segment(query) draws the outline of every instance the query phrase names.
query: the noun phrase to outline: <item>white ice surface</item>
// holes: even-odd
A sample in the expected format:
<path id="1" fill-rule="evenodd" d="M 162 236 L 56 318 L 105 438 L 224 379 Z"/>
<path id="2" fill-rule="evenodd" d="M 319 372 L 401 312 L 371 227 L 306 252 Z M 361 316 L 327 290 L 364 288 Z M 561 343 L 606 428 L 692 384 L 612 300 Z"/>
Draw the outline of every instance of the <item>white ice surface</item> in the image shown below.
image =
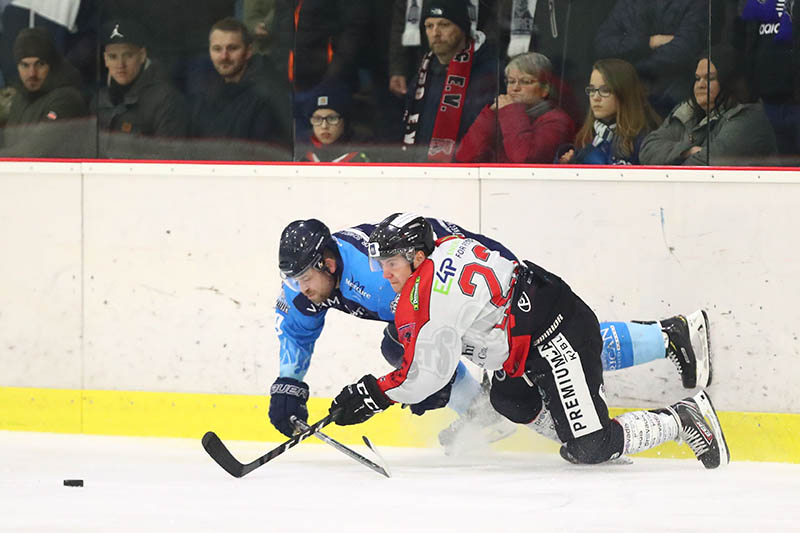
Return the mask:
<path id="1" fill-rule="evenodd" d="M 394 476 L 388 480 L 329 447 L 305 442 L 239 480 L 228 475 L 208 457 L 197 440 L 112 437 L 11 432 L 0 432 L 0 532 L 239 532 L 447 532 L 658 531 L 800 531 L 797 508 L 800 497 L 800 465 L 734 462 L 727 468 L 708 472 L 695 460 L 635 459 L 633 465 L 582 467 L 567 464 L 556 455 L 488 452 L 478 456 L 450 458 L 433 449 L 381 448 Z M 272 448 L 274 443 L 230 442 L 229 448 L 240 461 L 249 462 Z M 64 478 L 84 479 L 84 488 L 63 487 Z M 366 455 L 370 451 L 360 446 L 353 447 Z"/>

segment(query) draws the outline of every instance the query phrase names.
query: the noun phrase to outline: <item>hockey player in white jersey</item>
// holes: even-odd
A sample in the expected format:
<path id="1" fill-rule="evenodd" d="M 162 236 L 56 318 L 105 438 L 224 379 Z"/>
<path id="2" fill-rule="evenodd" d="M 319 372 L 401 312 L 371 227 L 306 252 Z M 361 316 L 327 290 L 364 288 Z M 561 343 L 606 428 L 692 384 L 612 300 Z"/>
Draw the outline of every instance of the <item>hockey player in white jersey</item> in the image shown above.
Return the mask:
<path id="1" fill-rule="evenodd" d="M 404 351 L 401 367 L 379 378 L 369 375 L 340 391 L 329 408 L 339 425 L 359 424 L 394 403 L 413 404 L 446 386 L 462 357 L 493 373 L 490 399 L 494 408 L 511 421 L 524 424 L 563 443 L 561 456 L 574 463 L 596 464 L 639 452 L 672 440 L 685 441 L 707 469 L 729 463 L 729 453 L 719 421 L 706 391 L 662 409 L 630 412 L 610 420 L 603 387 L 601 352 L 603 344 L 597 317 L 561 278 L 530 262 L 520 264 L 484 247 L 476 240 L 454 236 L 440 239 L 434 246 L 431 226 L 424 218 L 411 214 L 393 214 L 378 225 L 369 240 L 369 254 L 398 293 L 395 322 Z"/>
<path id="2" fill-rule="evenodd" d="M 333 233 L 318 219 L 292 221 L 282 232 L 279 250 L 279 265 L 284 281 L 276 306 L 276 329 L 280 343 L 280 374 L 271 387 L 270 420 L 277 429 L 290 437 L 294 431 L 291 416 L 307 421 L 308 386 L 303 380 L 311 363 L 315 343 L 322 331 L 327 313 L 335 309 L 359 318 L 387 322 L 380 352 L 394 368 L 400 367 L 404 351 L 393 322 L 395 291 L 379 271 L 371 271 L 367 247 L 369 235 L 375 230 L 375 224 L 364 223 Z M 703 387 L 711 380 L 707 321 L 703 310 L 687 315 L 678 315 L 660 321 L 640 322 L 602 322 L 600 328 L 604 343 L 602 359 L 605 371 L 618 370 L 667 357 L 675 363 L 685 388 Z M 473 445 L 475 440 L 495 441 L 516 429 L 492 409 L 488 399 L 488 382 L 478 383 L 461 363 L 450 384 L 409 409 L 418 415 L 446 404 L 460 416 L 438 436 L 447 453 L 459 452 L 463 444 Z M 475 240 L 510 260 L 517 260 L 515 254 L 499 242 L 487 236 L 472 232 L 455 223 L 435 218 L 427 218 L 435 237 L 454 235 Z"/>

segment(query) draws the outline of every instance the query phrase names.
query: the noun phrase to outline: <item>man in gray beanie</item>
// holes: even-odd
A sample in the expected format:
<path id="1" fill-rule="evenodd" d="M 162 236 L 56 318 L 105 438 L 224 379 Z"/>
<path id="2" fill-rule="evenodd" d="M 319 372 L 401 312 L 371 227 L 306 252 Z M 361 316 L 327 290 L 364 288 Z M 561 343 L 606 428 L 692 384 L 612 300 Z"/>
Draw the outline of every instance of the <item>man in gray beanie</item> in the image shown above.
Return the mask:
<path id="1" fill-rule="evenodd" d="M 423 58 L 417 75 L 408 89 L 405 118 L 406 128 L 403 147 L 412 154 L 411 159 L 418 161 L 439 162 L 449 162 L 453 160 L 457 144 L 477 117 L 483 107 L 492 102 L 497 95 L 498 85 L 497 55 L 486 43 L 485 35 L 479 31 L 472 32 L 468 10 L 468 0 L 425 0 L 421 22 L 431 49 Z"/>
<path id="2" fill-rule="evenodd" d="M 13 52 L 20 80 L 16 93 L 12 100 L 4 138 L 4 147 L 12 151 L 4 150 L 4 155 L 36 156 L 65 155 L 59 146 L 66 136 L 70 136 L 69 127 L 47 127 L 46 125 L 87 115 L 88 107 L 80 89 L 80 76 L 77 70 L 57 52 L 52 37 L 44 28 L 27 28 L 20 31 L 14 43 Z M 35 124 L 43 127 L 26 127 Z"/>

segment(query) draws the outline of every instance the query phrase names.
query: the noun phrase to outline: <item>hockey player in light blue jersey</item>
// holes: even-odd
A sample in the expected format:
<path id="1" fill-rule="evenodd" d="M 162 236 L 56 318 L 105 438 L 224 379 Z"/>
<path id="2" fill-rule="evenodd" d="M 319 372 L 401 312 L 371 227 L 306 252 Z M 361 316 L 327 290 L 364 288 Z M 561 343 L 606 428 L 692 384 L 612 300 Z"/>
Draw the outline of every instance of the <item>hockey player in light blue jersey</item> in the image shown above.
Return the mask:
<path id="1" fill-rule="evenodd" d="M 403 353 L 393 322 L 395 291 L 380 271 L 371 271 L 367 249 L 368 237 L 375 228 L 375 224 L 362 224 L 333 233 L 318 219 L 292 221 L 283 231 L 279 248 L 279 267 L 284 281 L 276 306 L 277 317 L 276 328 L 280 344 L 280 375 L 272 385 L 269 415 L 272 424 L 285 435 L 291 436 L 294 430 L 289 418 L 293 415 L 307 421 L 308 385 L 304 382 L 312 357 L 315 343 L 322 331 L 328 310 L 336 309 L 360 318 L 387 322 L 380 351 L 393 367 L 400 367 Z M 604 341 L 603 370 L 617 370 L 667 357 L 676 364 L 685 387 L 706 386 L 710 380 L 707 319 L 704 312 L 698 311 L 687 316 L 680 315 L 658 322 L 602 322 L 601 331 Z M 447 446 L 471 420 L 485 426 L 497 419 L 496 414 L 485 409 L 488 403 L 479 383 L 461 362 L 447 387 L 409 408 L 416 414 L 447 405 L 459 414 L 460 418 L 440 434 L 440 440 Z M 443 220 L 428 218 L 437 238 L 450 235 L 472 238 L 507 258 L 517 260 L 513 253 L 497 241 Z M 494 437 L 487 436 L 488 441 L 501 436 L 502 432 Z"/>

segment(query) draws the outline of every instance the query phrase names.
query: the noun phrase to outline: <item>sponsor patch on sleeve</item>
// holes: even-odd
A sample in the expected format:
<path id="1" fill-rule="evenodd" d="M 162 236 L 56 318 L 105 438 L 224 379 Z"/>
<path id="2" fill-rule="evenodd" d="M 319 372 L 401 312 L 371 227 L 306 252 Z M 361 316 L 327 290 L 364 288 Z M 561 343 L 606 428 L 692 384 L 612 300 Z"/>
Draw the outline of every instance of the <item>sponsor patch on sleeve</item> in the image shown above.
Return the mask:
<path id="1" fill-rule="evenodd" d="M 288 303 L 287 303 L 284 289 L 282 288 L 280 293 L 276 302 L 276 309 L 284 313 L 288 313 L 289 309 Z"/>

